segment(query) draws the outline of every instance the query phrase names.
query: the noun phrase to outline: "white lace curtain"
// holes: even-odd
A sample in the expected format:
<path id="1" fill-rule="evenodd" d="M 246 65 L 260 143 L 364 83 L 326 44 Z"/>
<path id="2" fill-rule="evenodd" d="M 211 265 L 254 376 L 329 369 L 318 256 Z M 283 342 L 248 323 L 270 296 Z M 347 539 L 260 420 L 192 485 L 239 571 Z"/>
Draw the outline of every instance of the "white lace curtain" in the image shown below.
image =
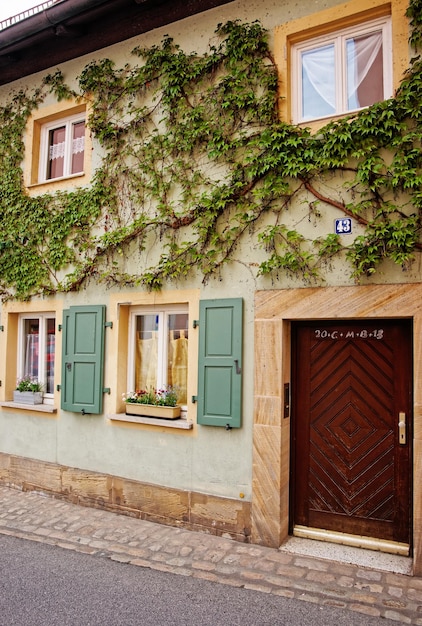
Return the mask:
<path id="1" fill-rule="evenodd" d="M 64 158 L 65 154 L 65 148 L 66 144 L 65 139 L 65 127 L 58 129 L 52 132 L 52 138 L 53 142 L 49 150 L 49 156 L 50 160 L 61 158 Z M 72 142 L 72 155 L 79 154 L 84 152 L 85 137 L 84 133 L 85 131 L 84 124 L 82 123 L 74 126 L 74 136 Z"/>

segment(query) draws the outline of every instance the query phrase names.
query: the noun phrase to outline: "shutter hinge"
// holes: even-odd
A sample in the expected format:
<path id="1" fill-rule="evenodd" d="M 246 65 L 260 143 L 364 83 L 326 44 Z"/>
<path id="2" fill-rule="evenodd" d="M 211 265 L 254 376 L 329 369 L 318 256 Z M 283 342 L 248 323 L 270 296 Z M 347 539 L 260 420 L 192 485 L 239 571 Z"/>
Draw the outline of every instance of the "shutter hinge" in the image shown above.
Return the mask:
<path id="1" fill-rule="evenodd" d="M 0 325 L 0 331 L 4 332 L 2 331 L 4 331 L 4 326 L 2 325 Z"/>
<path id="2" fill-rule="evenodd" d="M 61 384 L 57 384 L 56 389 L 57 391 L 61 391 Z"/>
<path id="3" fill-rule="evenodd" d="M 58 331 L 62 331 L 62 324 L 59 324 L 58 327 Z"/>
<path id="4" fill-rule="evenodd" d="M 111 392 L 111 391 L 110 387 L 106 387 L 108 388 L 103 388 L 102 392 L 105 393 L 110 394 Z"/>
<path id="5" fill-rule="evenodd" d="M 192 401 L 192 403 L 196 403 L 198 399 L 198 396 L 194 395 L 193 395 L 191 399 Z"/>
<path id="6" fill-rule="evenodd" d="M 193 328 L 197 328 L 199 325 L 199 320 L 193 320 Z"/>
<path id="7" fill-rule="evenodd" d="M 113 322 L 111 321 L 109 322 L 105 322 L 104 327 L 113 328 Z"/>

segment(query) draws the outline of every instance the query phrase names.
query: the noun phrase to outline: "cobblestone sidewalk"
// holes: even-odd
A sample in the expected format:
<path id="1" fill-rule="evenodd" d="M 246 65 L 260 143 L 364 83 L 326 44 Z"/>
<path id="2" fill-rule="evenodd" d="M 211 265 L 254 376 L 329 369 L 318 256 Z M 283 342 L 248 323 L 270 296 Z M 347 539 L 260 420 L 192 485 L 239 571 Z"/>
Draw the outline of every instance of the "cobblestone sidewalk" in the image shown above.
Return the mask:
<path id="1" fill-rule="evenodd" d="M 275 549 L 238 543 L 232 540 L 157 524 L 104 511 L 82 507 L 32 492 L 23 492 L 0 485 L 0 534 L 41 542 L 138 566 L 204 579 L 222 584 L 246 588 L 328 606 L 338 607 L 407 624 L 422 625 L 422 578 L 414 577 L 283 552 Z"/>

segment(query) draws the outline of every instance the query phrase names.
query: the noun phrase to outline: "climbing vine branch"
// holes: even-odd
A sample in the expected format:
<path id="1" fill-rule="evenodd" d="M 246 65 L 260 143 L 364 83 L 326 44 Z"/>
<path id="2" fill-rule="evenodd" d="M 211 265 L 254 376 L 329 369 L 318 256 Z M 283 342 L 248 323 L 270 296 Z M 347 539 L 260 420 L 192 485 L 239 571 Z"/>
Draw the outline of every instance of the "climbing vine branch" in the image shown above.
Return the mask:
<path id="1" fill-rule="evenodd" d="M 311 283 L 324 280 L 324 268 L 337 255 L 349 266 L 354 279 L 375 274 L 382 261 L 390 260 L 407 270 L 421 249 L 422 166 L 422 62 L 415 56 L 395 98 L 376 104 L 352 116 L 329 124 L 314 135 L 307 129 L 279 121 L 277 72 L 265 31 L 259 23 L 245 24 L 235 21 L 217 27 L 216 36 L 206 54 L 185 53 L 169 36 L 152 48 L 137 47 L 133 52 L 133 63 L 118 69 L 110 58 L 92 62 L 78 76 L 78 89 L 70 89 L 60 71 L 50 74 L 34 92 L 21 91 L 0 109 L 0 229 L 0 297 L 21 298 L 80 289 L 91 279 L 117 285 L 134 285 L 149 289 L 161 289 L 164 284 L 199 272 L 206 281 L 237 257 L 245 263 L 244 250 L 252 240 L 259 261 L 256 273 L 277 278 L 286 272 Z M 24 136 L 27 121 L 50 92 L 59 100 L 77 97 L 90 100 L 89 127 L 102 159 L 89 187 L 30 197 L 23 186 Z M 332 233 L 310 237 L 309 220 L 317 223 L 329 211 L 352 218 L 357 225 L 357 234 L 346 241 Z M 411 0 L 407 13 L 412 27 L 411 43 L 417 48 L 421 44 L 422 0 Z"/>

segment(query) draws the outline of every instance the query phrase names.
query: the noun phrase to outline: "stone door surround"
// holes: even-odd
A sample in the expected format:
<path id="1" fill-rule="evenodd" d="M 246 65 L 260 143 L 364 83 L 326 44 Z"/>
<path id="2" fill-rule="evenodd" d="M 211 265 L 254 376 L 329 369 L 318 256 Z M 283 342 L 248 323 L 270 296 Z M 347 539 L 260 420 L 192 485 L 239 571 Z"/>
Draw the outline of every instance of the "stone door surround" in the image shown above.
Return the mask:
<path id="1" fill-rule="evenodd" d="M 252 521 L 252 542 L 277 548 L 288 535 L 290 474 L 290 418 L 284 416 L 284 385 L 290 382 L 290 325 L 292 321 L 304 320 L 386 318 L 411 318 L 413 322 L 414 395 L 413 436 L 413 571 L 415 575 L 422 575 L 422 283 L 406 284 L 292 289 L 260 291 L 255 294 L 255 390 L 253 436 Z"/>

